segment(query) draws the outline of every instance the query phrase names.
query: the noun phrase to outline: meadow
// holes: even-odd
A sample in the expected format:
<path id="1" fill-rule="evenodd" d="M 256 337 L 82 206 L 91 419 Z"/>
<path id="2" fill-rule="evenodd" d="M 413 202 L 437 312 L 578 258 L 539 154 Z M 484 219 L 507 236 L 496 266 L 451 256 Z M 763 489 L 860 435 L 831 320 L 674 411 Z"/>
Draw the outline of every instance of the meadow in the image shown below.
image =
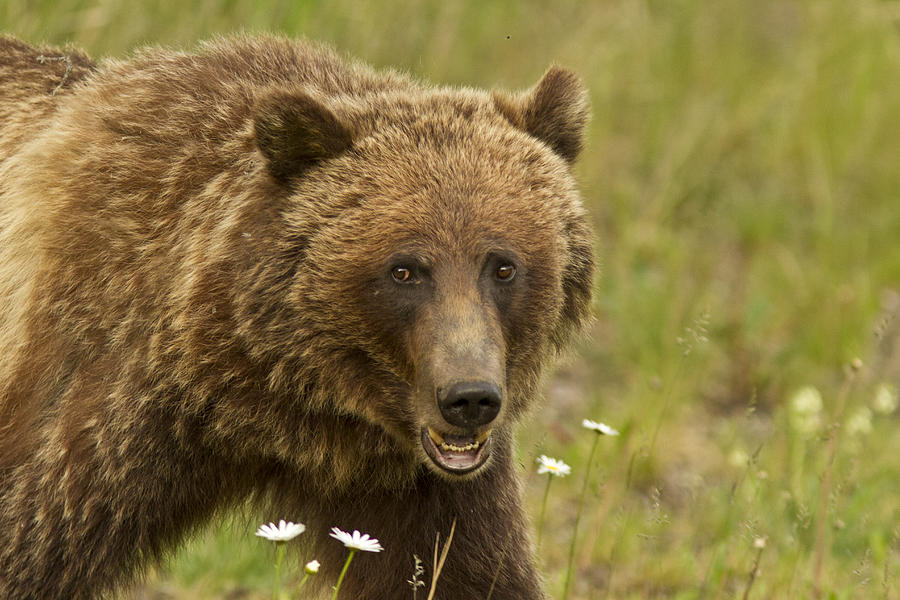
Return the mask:
<path id="1" fill-rule="evenodd" d="M 789 598 L 900 599 L 900 215 L 900 2 L 893 0 L 608 0 L 395 1 L 201 0 L 191 3 L 109 0 L 7 0 L 0 4 L 0 30 L 30 41 L 80 45 L 95 56 L 123 56 L 148 43 L 188 48 L 201 38 L 237 31 L 271 31 L 323 40 L 376 66 L 393 66 L 442 84 L 522 89 L 532 85 L 551 62 L 566 65 L 583 75 L 594 109 L 585 150 L 575 169 L 596 231 L 598 264 L 593 327 L 546 381 L 543 404 L 519 430 L 519 455 L 529 508 L 537 527 L 549 475 L 537 475 L 535 459 L 542 454 L 566 461 L 572 475 L 554 479 L 549 491 L 539 554 L 550 596 L 562 599 L 574 535 L 570 600 L 652 598 Z M 223 516 L 223 522 L 204 531 L 132 593 L 134 598 L 271 598 L 272 548 L 252 535 L 257 522 Z M 585 418 L 608 423 L 621 435 L 600 438 L 588 471 L 594 434 L 580 425 Z M 303 576 L 298 564 L 284 567 L 286 588 Z"/>

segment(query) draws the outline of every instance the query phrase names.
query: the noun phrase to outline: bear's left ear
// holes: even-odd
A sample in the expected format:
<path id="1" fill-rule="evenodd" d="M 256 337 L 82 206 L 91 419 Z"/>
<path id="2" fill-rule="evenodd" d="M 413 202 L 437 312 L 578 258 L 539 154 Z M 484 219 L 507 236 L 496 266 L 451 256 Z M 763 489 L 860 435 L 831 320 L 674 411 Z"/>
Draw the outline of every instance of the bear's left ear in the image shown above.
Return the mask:
<path id="1" fill-rule="evenodd" d="M 352 145 L 353 137 L 350 127 L 324 104 L 305 91 L 274 90 L 261 98 L 255 107 L 254 126 L 257 145 L 267 160 L 269 170 L 275 178 L 284 181 L 298 175 L 316 163 L 343 153 Z"/>
<path id="2" fill-rule="evenodd" d="M 544 142 L 569 163 L 573 163 L 582 147 L 584 131 L 588 118 L 589 104 L 587 91 L 576 74 L 559 66 L 552 66 L 532 89 L 520 95 L 514 95 L 503 92 L 493 92 L 494 107 L 512 124 Z"/>

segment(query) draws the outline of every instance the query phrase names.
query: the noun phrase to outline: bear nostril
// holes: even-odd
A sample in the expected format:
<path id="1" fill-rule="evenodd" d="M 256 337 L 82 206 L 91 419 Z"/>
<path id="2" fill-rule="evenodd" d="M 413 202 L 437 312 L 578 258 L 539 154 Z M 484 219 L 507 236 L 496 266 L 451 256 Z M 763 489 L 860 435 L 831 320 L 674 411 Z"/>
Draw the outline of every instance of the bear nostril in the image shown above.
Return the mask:
<path id="1" fill-rule="evenodd" d="M 492 383 L 480 381 L 460 382 L 451 386 L 444 395 L 438 394 L 438 403 L 442 416 L 451 424 L 470 429 L 489 423 L 496 417 L 500 410 L 502 398 L 499 387 Z"/>

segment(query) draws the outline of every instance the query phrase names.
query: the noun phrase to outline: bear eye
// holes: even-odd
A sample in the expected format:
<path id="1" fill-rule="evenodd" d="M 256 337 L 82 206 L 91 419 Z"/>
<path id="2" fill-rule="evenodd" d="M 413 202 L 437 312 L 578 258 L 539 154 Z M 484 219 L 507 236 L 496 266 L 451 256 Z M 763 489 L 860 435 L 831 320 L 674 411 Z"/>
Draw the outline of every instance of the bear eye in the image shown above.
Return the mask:
<path id="1" fill-rule="evenodd" d="M 496 278 L 501 281 L 511 281 L 514 277 L 516 273 L 516 269 L 514 265 L 507 263 L 505 263 L 500 265 L 497 269 L 496 274 Z"/>
<path id="2" fill-rule="evenodd" d="M 400 283 L 409 283 L 413 281 L 412 269 L 402 266 L 394 266 L 391 271 L 391 275 L 394 281 Z"/>

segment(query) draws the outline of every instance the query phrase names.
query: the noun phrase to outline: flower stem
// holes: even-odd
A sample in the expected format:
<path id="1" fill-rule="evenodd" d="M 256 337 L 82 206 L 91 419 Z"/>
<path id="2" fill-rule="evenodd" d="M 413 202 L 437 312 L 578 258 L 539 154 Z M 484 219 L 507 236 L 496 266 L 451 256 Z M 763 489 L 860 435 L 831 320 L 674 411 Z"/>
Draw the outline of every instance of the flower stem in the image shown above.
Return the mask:
<path id="1" fill-rule="evenodd" d="M 543 497 L 539 521 L 538 531 L 537 546 L 538 551 L 540 550 L 544 523 L 545 514 L 549 493 L 550 485 L 553 478 L 552 474 L 548 473 L 547 476 L 547 483 Z"/>
<path id="2" fill-rule="evenodd" d="M 284 542 L 275 542 L 276 546 L 276 563 L 275 582 L 273 594 L 273 600 L 278 600 L 279 596 L 280 578 L 280 569 L 283 559 L 285 550 L 285 546 Z"/>
<path id="3" fill-rule="evenodd" d="M 742 600 L 749 600 L 750 591 L 759 572 L 759 564 L 764 547 L 759 547 L 753 566 L 749 574 L 748 579 L 742 598 Z"/>
<path id="4" fill-rule="evenodd" d="M 347 571 L 351 561 L 357 549 L 351 548 L 348 557 L 342 570 L 340 574 L 332 596 L 332 600 L 336 600 L 338 593 L 345 575 Z"/>
<path id="5" fill-rule="evenodd" d="M 567 598 L 571 579 L 578 528 L 582 513 L 591 472 L 591 468 L 596 449 L 601 436 L 597 433 L 590 452 L 584 480 L 573 530 L 572 539 L 569 551 L 568 564 L 564 587 L 563 600 Z"/>
<path id="6" fill-rule="evenodd" d="M 814 550 L 814 563 L 813 582 L 814 598 L 821 598 L 823 594 L 822 577 L 824 560 L 826 552 L 826 527 L 828 503 L 832 489 L 832 473 L 838 446 L 840 430 L 840 423 L 843 419 L 846 402 L 856 377 L 857 367 L 848 370 L 838 396 L 838 403 L 834 418 L 834 423 L 830 429 L 827 450 L 827 459 L 824 472 L 821 479 L 819 508 L 816 514 L 816 524 Z"/>

